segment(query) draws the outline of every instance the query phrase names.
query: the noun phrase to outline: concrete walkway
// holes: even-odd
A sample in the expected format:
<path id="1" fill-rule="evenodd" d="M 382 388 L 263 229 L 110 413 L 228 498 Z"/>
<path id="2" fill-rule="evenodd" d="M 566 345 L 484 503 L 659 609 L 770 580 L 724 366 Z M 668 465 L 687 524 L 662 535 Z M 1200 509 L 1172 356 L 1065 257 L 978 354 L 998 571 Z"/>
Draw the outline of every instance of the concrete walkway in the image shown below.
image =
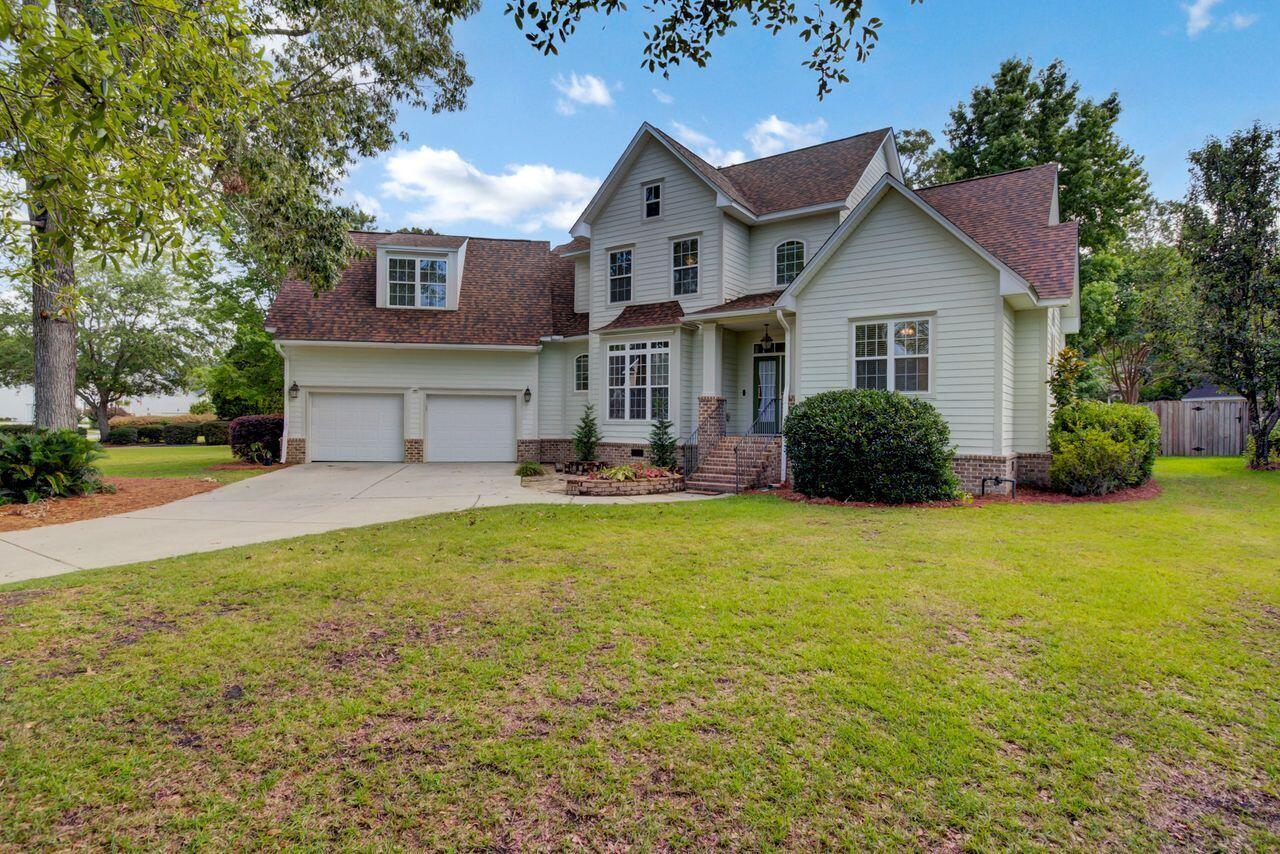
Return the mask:
<path id="1" fill-rule="evenodd" d="M 528 503 L 591 504 L 690 501 L 706 497 L 685 493 L 623 498 L 573 497 L 524 489 L 509 463 L 403 465 L 398 463 L 319 463 L 293 467 L 259 476 L 172 503 L 120 515 L 0 534 L 0 584 L 88 569 L 144 561 L 469 508 Z"/>

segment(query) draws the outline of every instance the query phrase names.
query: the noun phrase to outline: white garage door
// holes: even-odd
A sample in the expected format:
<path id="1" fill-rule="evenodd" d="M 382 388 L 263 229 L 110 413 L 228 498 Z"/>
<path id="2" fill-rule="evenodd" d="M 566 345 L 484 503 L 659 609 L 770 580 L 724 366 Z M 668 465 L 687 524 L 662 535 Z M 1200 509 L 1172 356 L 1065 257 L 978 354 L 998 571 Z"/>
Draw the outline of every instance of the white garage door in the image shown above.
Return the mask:
<path id="1" fill-rule="evenodd" d="M 403 437 L 403 395 L 325 393 L 311 395 L 311 418 L 309 434 L 312 461 L 402 461 L 404 452 Z"/>
<path id="2" fill-rule="evenodd" d="M 426 400 L 426 460 L 432 461 L 471 462 L 496 461 L 514 461 L 516 450 L 515 415 L 515 398 L 507 396 L 473 396 L 429 395 Z"/>

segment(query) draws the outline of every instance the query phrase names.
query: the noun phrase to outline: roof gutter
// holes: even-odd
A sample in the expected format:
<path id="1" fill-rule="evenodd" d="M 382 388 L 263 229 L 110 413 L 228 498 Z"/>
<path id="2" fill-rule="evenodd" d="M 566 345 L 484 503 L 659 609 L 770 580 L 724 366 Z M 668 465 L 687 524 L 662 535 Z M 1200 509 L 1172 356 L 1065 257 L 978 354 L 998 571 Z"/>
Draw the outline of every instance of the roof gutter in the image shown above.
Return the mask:
<path id="1" fill-rule="evenodd" d="M 293 347 L 333 347 L 356 348 L 401 349 L 520 352 L 539 352 L 542 345 L 466 344 L 444 343 L 411 343 L 389 342 L 317 340 L 297 339 L 281 339 L 275 342 L 277 347 L 282 345 Z"/>

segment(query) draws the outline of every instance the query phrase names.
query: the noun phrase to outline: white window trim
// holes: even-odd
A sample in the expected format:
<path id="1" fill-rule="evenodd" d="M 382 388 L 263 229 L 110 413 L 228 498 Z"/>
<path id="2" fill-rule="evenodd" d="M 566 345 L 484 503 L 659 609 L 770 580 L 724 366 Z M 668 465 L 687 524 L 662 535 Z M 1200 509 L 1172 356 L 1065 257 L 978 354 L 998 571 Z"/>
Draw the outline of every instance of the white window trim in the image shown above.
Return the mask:
<path id="1" fill-rule="evenodd" d="M 635 281 L 636 261 L 634 245 L 624 245 L 606 249 L 604 268 L 606 283 L 605 295 L 607 305 L 613 306 L 620 305 L 627 305 L 635 300 Z M 624 300 L 612 300 L 612 281 L 614 277 L 611 277 L 612 255 L 623 251 L 629 251 L 631 255 L 631 272 L 628 276 L 631 280 L 631 290 L 629 298 Z"/>
<path id="2" fill-rule="evenodd" d="M 801 270 L 797 272 L 796 278 L 798 278 L 804 267 L 809 262 L 809 255 L 807 241 L 794 237 L 790 237 L 779 241 L 773 246 L 772 255 L 774 286 L 784 288 L 789 287 L 790 283 L 784 284 L 779 283 L 777 279 L 778 250 L 785 244 L 790 243 L 799 243 L 802 249 L 803 257 L 801 266 Z"/>
<path id="3" fill-rule="evenodd" d="M 386 288 L 386 304 L 388 308 L 397 309 L 440 311 L 449 310 L 452 276 L 454 264 L 448 254 L 439 254 L 388 252 L 383 259 Z M 391 291 L 393 283 L 391 279 L 390 269 L 393 260 L 407 260 L 413 262 L 415 273 L 415 305 L 397 305 L 391 301 Z M 440 305 L 422 305 L 423 288 L 424 284 L 421 280 L 421 261 L 439 261 L 445 265 L 445 281 L 441 284 L 444 288 L 444 303 Z"/>
<path id="4" fill-rule="evenodd" d="M 935 363 L 937 351 L 938 327 L 936 314 L 923 313 L 901 315 L 858 318 L 850 318 L 849 333 L 849 388 L 858 389 L 856 368 L 858 361 L 885 358 L 887 363 L 886 390 L 916 397 L 932 397 L 936 394 L 935 377 Z M 894 324 L 908 322 L 918 323 L 922 321 L 929 322 L 929 353 L 923 357 L 927 359 L 928 371 L 927 375 L 928 389 L 924 391 L 899 391 L 894 387 L 896 378 L 894 346 Z M 856 326 L 884 323 L 887 327 L 887 353 L 885 357 L 857 357 L 856 352 Z M 901 358 L 923 358 L 920 356 L 905 356 Z"/>
<path id="5" fill-rule="evenodd" d="M 652 395 L 652 362 L 646 362 L 646 380 L 649 384 L 643 387 L 650 390 L 646 397 L 646 417 L 637 419 L 628 417 L 617 418 L 610 416 L 609 397 L 611 388 L 619 388 L 610 385 L 609 366 L 609 359 L 612 354 L 610 348 L 616 346 L 626 348 L 620 352 L 625 356 L 632 354 L 631 344 L 645 344 L 649 346 L 643 353 L 653 354 L 653 344 L 666 344 L 664 352 L 668 355 L 668 380 L 666 386 L 655 386 L 668 389 L 666 418 L 674 423 L 673 414 L 675 410 L 674 380 L 677 368 L 674 352 L 673 338 L 668 337 L 632 338 L 624 340 L 607 340 L 603 342 L 604 368 L 603 415 L 606 423 L 620 424 L 644 424 L 653 422 Z M 624 401 L 628 414 L 630 411 L 630 389 L 639 387 L 625 384 L 628 373 L 624 372 L 624 385 L 620 387 L 626 391 Z"/>
<path id="6" fill-rule="evenodd" d="M 672 238 L 668 245 L 668 259 L 670 263 L 670 292 L 672 297 L 676 299 L 699 296 L 701 292 L 702 279 L 701 272 L 701 233 Z M 698 263 L 690 267 L 676 267 L 674 250 L 677 243 L 686 241 L 696 241 L 697 247 Z M 692 269 L 697 270 L 697 286 L 694 291 L 682 294 L 676 294 L 676 270 Z"/>
<path id="7" fill-rule="evenodd" d="M 576 394 L 585 394 L 590 392 L 590 353 L 583 353 L 575 356 L 572 362 L 572 391 Z M 587 388 L 578 388 L 578 361 L 586 359 L 587 368 L 586 372 L 587 384 Z"/>
<path id="8" fill-rule="evenodd" d="M 645 182 L 641 187 L 641 205 L 642 221 L 646 222 L 657 221 L 663 218 L 665 207 L 665 191 L 662 180 Z M 659 188 L 658 207 L 658 214 L 651 217 L 647 215 L 648 201 L 648 188 L 655 187 Z"/>

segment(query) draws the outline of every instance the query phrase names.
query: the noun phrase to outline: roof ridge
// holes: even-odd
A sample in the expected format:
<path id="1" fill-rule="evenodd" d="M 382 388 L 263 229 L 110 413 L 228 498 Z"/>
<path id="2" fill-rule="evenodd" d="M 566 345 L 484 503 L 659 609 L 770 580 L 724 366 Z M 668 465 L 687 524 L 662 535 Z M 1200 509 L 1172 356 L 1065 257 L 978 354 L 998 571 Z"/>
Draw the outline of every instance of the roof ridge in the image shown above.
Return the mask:
<path id="1" fill-rule="evenodd" d="M 1056 161 L 1051 161 L 1041 164 L 1021 167 L 1000 172 L 983 175 L 979 175 L 953 181 L 941 183 L 919 188 L 910 188 L 913 192 L 917 192 L 966 183 L 1011 175 L 1016 173 L 1034 170 L 1052 166 L 1057 170 L 1061 170 L 1061 164 Z"/>
<path id="2" fill-rule="evenodd" d="M 812 149 L 847 141 L 861 137 L 879 134 L 885 134 L 892 131 L 892 125 L 886 127 L 821 142 L 745 161 L 720 167 L 712 166 L 716 171 L 721 172 L 741 166 L 754 164 L 775 158 L 785 156 Z"/>

